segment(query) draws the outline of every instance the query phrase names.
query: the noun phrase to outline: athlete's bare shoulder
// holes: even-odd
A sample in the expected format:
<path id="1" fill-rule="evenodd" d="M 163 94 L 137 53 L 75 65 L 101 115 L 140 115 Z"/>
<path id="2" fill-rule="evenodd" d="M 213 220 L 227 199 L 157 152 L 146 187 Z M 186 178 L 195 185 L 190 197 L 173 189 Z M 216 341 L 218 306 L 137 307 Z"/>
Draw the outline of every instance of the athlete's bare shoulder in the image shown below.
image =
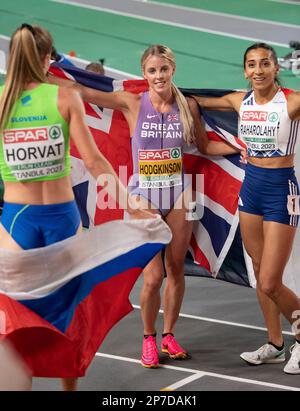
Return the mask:
<path id="1" fill-rule="evenodd" d="M 80 96 L 79 92 L 75 89 L 74 88 L 62 87 L 60 86 L 58 90 L 58 101 L 57 103 L 58 109 L 61 114 L 67 122 L 69 121 L 70 117 L 70 111 L 74 106 L 79 108 L 82 104 L 83 106 Z"/>
<path id="2" fill-rule="evenodd" d="M 235 110 L 235 111 L 239 112 L 242 102 L 246 94 L 246 91 L 236 91 L 234 92 L 227 95 L 227 96 L 230 100 L 232 105 Z"/>
<path id="3" fill-rule="evenodd" d="M 289 117 L 293 120 L 300 120 L 300 92 L 298 91 L 294 91 L 289 94 L 287 99 L 288 105 L 288 111 Z"/>

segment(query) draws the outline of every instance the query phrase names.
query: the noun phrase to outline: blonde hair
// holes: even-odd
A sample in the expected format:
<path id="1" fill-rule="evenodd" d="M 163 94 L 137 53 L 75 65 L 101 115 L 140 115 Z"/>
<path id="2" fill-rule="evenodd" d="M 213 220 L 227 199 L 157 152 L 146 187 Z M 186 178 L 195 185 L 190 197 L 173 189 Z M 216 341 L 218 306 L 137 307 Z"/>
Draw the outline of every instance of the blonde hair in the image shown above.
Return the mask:
<path id="1" fill-rule="evenodd" d="M 16 30 L 12 36 L 10 43 L 7 73 L 2 96 L 0 102 L 0 131 L 4 129 L 10 113 L 15 103 L 20 96 L 26 85 L 31 82 L 46 82 L 46 75 L 44 72 L 43 61 L 47 54 L 51 54 L 52 44 L 52 37 L 48 31 L 36 25 L 32 26 L 24 23 L 21 27 Z"/>
<path id="2" fill-rule="evenodd" d="M 182 121 L 184 133 L 183 134 L 184 140 L 189 143 L 193 141 L 194 131 L 194 125 L 193 118 L 190 112 L 187 101 L 183 95 L 172 81 L 172 93 L 175 99 L 179 109 L 181 121 Z M 141 65 L 143 72 L 145 67 L 146 61 L 150 56 L 157 56 L 166 59 L 171 65 L 175 70 L 176 66 L 176 62 L 175 57 L 171 49 L 166 46 L 162 45 L 152 45 L 144 51 L 141 60 Z"/>

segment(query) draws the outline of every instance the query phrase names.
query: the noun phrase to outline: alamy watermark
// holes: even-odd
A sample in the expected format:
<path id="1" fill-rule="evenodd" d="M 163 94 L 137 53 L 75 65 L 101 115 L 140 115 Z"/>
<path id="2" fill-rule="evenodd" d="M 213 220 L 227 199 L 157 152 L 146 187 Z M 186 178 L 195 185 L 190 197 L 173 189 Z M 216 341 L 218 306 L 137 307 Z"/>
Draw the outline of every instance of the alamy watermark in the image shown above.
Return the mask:
<path id="1" fill-rule="evenodd" d="M 186 209 L 186 220 L 198 220 L 203 216 L 204 210 L 204 174 L 199 174 L 195 175 L 185 174 L 181 178 L 183 179 L 181 183 L 177 185 L 173 185 L 168 179 L 164 180 L 149 179 L 148 184 L 148 188 L 140 188 L 139 174 L 135 174 L 130 178 L 127 191 L 121 186 L 117 187 L 117 182 L 115 178 L 112 174 L 101 174 L 97 179 L 97 184 L 102 187 L 97 195 L 97 209 L 102 210 L 111 209 L 109 210 L 122 209 L 127 210 L 129 205 L 131 209 L 135 210 L 140 208 L 148 210 L 151 209 L 169 210 L 174 209 Z M 127 166 L 120 166 L 118 175 L 121 182 L 126 186 L 128 181 Z M 131 194 L 127 202 L 128 193 Z"/>

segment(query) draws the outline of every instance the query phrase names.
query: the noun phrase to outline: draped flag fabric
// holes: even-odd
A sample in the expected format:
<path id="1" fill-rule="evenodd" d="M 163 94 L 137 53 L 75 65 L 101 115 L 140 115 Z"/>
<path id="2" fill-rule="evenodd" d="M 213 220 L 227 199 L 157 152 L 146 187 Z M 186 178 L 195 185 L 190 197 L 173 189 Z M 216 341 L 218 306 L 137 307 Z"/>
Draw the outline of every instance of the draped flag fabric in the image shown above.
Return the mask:
<path id="1" fill-rule="evenodd" d="M 244 174 L 238 154 L 222 157 L 212 157 L 201 155 L 194 145 L 185 146 L 184 163 L 186 173 L 196 176 L 202 175 L 203 180 L 193 178 L 193 189 L 198 193 L 197 197 L 203 216 L 195 223 L 190 248 L 190 254 L 187 258 L 186 273 L 198 275 L 210 275 L 248 286 L 253 284 L 253 279 L 248 274 L 240 241 L 237 237 L 238 217 L 237 213 L 238 195 Z M 86 121 L 100 150 L 112 164 L 122 180 L 126 184 L 132 172 L 132 163 L 129 130 L 124 116 L 118 111 L 98 107 L 92 104 L 85 103 L 86 115 Z M 73 168 L 72 172 L 74 189 L 81 212 L 83 222 L 87 228 L 115 218 L 122 218 L 123 214 L 121 210 L 108 209 L 102 210 L 96 207 L 95 199 L 97 187 L 94 179 L 86 170 L 76 149 L 73 145 L 71 151 L 73 156 L 72 160 Z M 102 76 L 74 67 L 54 64 L 50 70 L 54 75 L 75 80 L 85 86 L 104 91 L 115 91 L 122 90 L 138 93 L 147 90 L 148 86 L 145 80 L 132 80 L 116 81 L 111 78 Z M 203 115 L 206 129 L 210 138 L 217 141 L 224 139 L 239 148 L 243 148 L 243 143 L 235 137 L 237 133 L 237 116 L 232 113 L 206 111 Z M 222 265 L 233 243 L 239 252 L 238 261 L 238 271 L 229 269 L 223 271 Z M 231 90 L 188 90 L 182 90 L 184 94 L 198 94 L 211 96 L 224 95 Z"/>
<path id="2" fill-rule="evenodd" d="M 167 225 L 159 218 L 144 220 L 112 221 L 76 236 L 43 248 L 23 251 L 11 251 L 0 249 L 0 334 L 11 342 L 22 357 L 34 376 L 47 377 L 79 377 L 84 375 L 99 346 L 112 326 L 133 309 L 127 297 L 144 266 L 171 240 L 171 234 Z"/>
<path id="3" fill-rule="evenodd" d="M 10 340 L 23 357 L 35 376 L 60 377 L 74 377 L 84 375 L 86 370 L 99 346 L 112 326 L 132 309 L 128 296 L 139 274 L 150 259 L 170 241 L 170 233 L 160 219 L 150 222 L 122 222 L 124 211 L 112 206 L 111 200 L 85 168 L 76 147 L 71 145 L 73 187 L 84 227 L 89 228 L 100 226 L 87 232 L 88 236 L 100 235 L 102 240 L 99 244 L 94 238 L 66 240 L 66 247 L 61 247 L 63 242 L 41 249 L 27 251 L 18 255 L 20 272 L 16 272 L 17 256 L 13 253 L 0 254 L 0 333 Z M 239 192 L 244 174 L 238 155 L 219 157 L 202 156 L 193 145 L 185 147 L 184 160 L 185 172 L 193 175 L 193 188 L 196 193 L 199 220 L 194 222 L 193 233 L 185 266 L 185 274 L 206 275 L 247 286 L 255 286 L 252 266 L 244 250 L 239 231 L 237 209 Z M 85 103 L 86 121 L 100 150 L 113 166 L 123 182 L 127 184 L 132 172 L 132 164 L 129 129 L 126 120 L 120 112 Z M 50 69 L 54 75 L 73 79 L 87 86 L 104 91 L 125 90 L 136 93 L 147 90 L 147 83 L 142 80 L 117 81 L 73 67 L 54 64 Z M 209 137 L 214 140 L 223 139 L 240 148 L 244 146 L 237 136 L 237 115 L 231 112 L 203 111 L 202 116 Z M 299 266 L 300 240 L 298 234 L 286 274 L 285 282 L 300 296 L 300 285 L 299 276 L 295 275 Z M 220 96 L 231 90 L 183 90 L 184 94 L 199 94 L 209 96 Z M 79 256 L 88 251 L 93 263 L 82 266 Z M 101 255 L 96 262 L 90 245 L 96 246 Z M 26 260 L 30 268 L 25 276 Z M 70 259 L 70 255 L 77 255 L 79 260 Z M 75 247 L 72 252 L 67 251 L 70 245 Z M 31 273 L 34 266 L 36 276 Z"/>
<path id="4" fill-rule="evenodd" d="M 199 153 L 194 145 L 185 148 L 184 163 L 185 171 L 194 176 L 201 174 L 203 179 L 199 181 L 193 177 L 193 188 L 198 194 L 199 205 L 201 210 L 199 221 L 195 221 L 190 246 L 190 252 L 186 258 L 185 273 L 192 275 L 210 276 L 241 285 L 255 287 L 256 283 L 251 262 L 243 246 L 240 234 L 237 208 L 238 202 L 238 195 L 244 175 L 244 166 L 240 163 L 238 154 L 220 157 L 205 156 Z M 98 107 L 92 104 L 85 103 L 87 122 L 99 148 L 113 165 L 123 182 L 127 183 L 132 171 L 132 165 L 129 130 L 124 117 L 120 112 Z M 122 210 L 101 210 L 96 207 L 95 199 L 97 187 L 93 178 L 86 172 L 76 148 L 72 146 L 73 162 L 73 178 L 74 188 L 84 224 L 88 227 L 123 216 Z M 60 77 L 70 78 L 88 87 L 104 91 L 126 90 L 135 93 L 139 93 L 147 89 L 147 83 L 143 80 L 127 80 L 119 81 L 77 68 L 54 64 L 51 69 L 52 73 Z M 239 148 L 245 146 L 237 137 L 238 116 L 235 112 L 214 111 L 208 110 L 202 112 L 202 118 L 209 137 L 214 140 L 224 140 Z M 285 271 L 285 281 L 300 297 L 300 276 L 296 276 L 300 253 L 300 237 L 298 233 L 289 263 Z M 186 95 L 200 95 L 210 97 L 218 97 L 233 91 L 231 90 L 201 89 L 180 89 Z"/>

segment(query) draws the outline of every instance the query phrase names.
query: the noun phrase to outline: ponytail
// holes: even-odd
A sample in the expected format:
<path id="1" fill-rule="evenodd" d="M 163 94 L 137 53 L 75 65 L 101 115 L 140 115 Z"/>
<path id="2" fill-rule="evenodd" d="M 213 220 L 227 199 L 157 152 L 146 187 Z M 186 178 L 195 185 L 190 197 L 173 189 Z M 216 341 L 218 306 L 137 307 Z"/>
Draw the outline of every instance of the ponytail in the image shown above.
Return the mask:
<path id="1" fill-rule="evenodd" d="M 184 140 L 188 143 L 189 143 L 193 142 L 194 134 L 194 122 L 186 99 L 177 87 L 172 83 L 172 91 L 179 109 L 180 115 L 181 120 L 183 125 L 183 134 Z"/>
<path id="2" fill-rule="evenodd" d="M 52 38 L 48 31 L 38 26 L 32 26 L 24 24 L 16 30 L 11 39 L 9 53 L 7 72 L 3 93 L 0 102 L 0 132 L 4 129 L 11 111 L 15 103 L 22 93 L 26 85 L 31 82 L 35 82 L 42 83 L 47 81 L 46 76 L 44 72 L 43 61 L 47 54 L 51 54 L 52 42 Z"/>

